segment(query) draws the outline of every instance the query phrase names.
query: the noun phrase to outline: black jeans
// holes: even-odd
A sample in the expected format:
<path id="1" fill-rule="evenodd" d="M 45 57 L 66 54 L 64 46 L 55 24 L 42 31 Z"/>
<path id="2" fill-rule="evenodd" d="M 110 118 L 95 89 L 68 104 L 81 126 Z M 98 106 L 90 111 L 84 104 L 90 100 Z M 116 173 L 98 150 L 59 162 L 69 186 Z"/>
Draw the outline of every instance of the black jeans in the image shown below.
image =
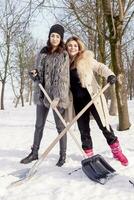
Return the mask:
<path id="1" fill-rule="evenodd" d="M 105 137 L 107 142 L 109 145 L 114 143 L 117 139 L 117 138 L 114 134 L 113 130 L 112 129 L 110 125 L 110 131 L 108 131 L 106 127 L 104 127 L 102 123 L 98 113 L 93 103 L 78 120 L 77 122 L 79 130 L 81 135 L 82 147 L 84 149 L 89 149 L 93 148 L 92 139 L 90 133 L 90 113 L 92 114 L 97 123 L 99 127 L 102 131 L 104 136 Z M 73 98 L 74 102 L 74 106 L 75 112 L 77 115 L 83 108 L 91 99 L 90 95 L 87 95 L 82 98 L 75 97 Z"/>
<path id="2" fill-rule="evenodd" d="M 37 105 L 36 110 L 36 119 L 35 130 L 34 135 L 33 148 L 37 148 L 37 150 L 39 149 L 41 141 L 43 134 L 43 132 L 46 121 L 47 115 L 48 117 L 49 108 L 45 107 L 45 105 Z M 60 140 L 59 144 L 60 146 L 60 155 L 65 155 L 67 146 L 67 138 L 66 133 Z M 65 128 L 63 124 L 56 113 L 55 112 L 54 110 L 53 112 L 55 121 L 57 130 L 59 134 L 61 133 L 64 128 Z M 65 113 L 65 109 L 62 108 L 58 108 L 59 111 L 63 118 L 64 118 Z"/>

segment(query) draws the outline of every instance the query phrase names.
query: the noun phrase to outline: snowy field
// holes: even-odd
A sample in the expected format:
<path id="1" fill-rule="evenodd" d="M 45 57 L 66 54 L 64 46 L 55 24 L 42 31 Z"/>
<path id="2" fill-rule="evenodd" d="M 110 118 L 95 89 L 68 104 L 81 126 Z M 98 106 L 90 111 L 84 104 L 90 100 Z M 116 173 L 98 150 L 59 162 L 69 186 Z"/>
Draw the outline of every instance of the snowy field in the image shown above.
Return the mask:
<path id="1" fill-rule="evenodd" d="M 56 166 L 55 165 L 59 157 L 59 148 L 58 143 L 53 149 L 38 169 L 37 173 L 30 181 L 23 185 L 8 189 L 7 186 L 12 182 L 19 179 L 19 176 L 34 164 L 34 162 L 27 165 L 20 164 L 19 161 L 29 153 L 32 144 L 33 138 L 35 118 L 35 105 L 22 107 L 16 109 L 9 106 L 5 111 L 0 111 L 0 184 L 0 200 L 77 200 L 101 200 L 99 199 L 108 200 L 134 200 L 134 186 L 128 182 L 131 180 L 134 182 L 134 101 L 130 101 L 129 106 L 130 120 L 132 125 L 129 131 L 118 132 L 116 129 L 118 122 L 117 117 L 110 117 L 110 122 L 114 130 L 120 141 L 123 151 L 129 159 L 129 165 L 126 167 L 122 166 L 119 162 L 113 159 L 110 149 L 93 119 L 91 123 L 92 136 L 94 145 L 94 150 L 95 154 L 101 154 L 112 167 L 116 170 L 119 175 L 117 175 L 106 183 L 104 186 L 93 182 L 89 179 L 87 177 L 81 169 L 69 176 L 68 173 L 80 167 L 81 167 L 81 160 L 83 160 L 83 156 L 71 137 L 68 132 L 68 139 L 67 160 L 65 165 L 61 168 Z M 41 155 L 48 145 L 56 138 L 57 134 L 52 114 L 52 112 L 50 111 L 44 132 L 44 136 L 41 143 L 40 154 Z M 80 143 L 79 135 L 76 125 L 71 128 Z"/>

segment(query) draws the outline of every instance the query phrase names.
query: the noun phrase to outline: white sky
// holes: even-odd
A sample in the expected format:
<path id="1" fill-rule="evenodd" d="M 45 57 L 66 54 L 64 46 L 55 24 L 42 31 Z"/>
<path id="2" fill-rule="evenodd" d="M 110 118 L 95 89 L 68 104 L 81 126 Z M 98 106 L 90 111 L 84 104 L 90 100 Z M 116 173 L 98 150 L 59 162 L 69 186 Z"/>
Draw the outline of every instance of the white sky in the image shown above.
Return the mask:
<path id="1" fill-rule="evenodd" d="M 35 15 L 34 23 L 32 23 L 31 28 L 33 35 L 36 39 L 46 40 L 47 42 L 48 33 L 50 28 L 53 24 L 57 23 L 57 18 L 56 20 L 55 15 L 59 14 L 58 15 L 59 17 L 58 21 L 60 19 L 60 15 L 62 15 L 63 11 L 61 8 L 49 9 L 51 8 L 41 8 L 40 12 L 36 17 Z M 54 2 L 55 5 L 61 6 L 62 5 L 62 1 L 58 0 L 59 1 L 53 0 L 51 1 L 52 5 L 51 3 L 52 6 Z M 47 5 L 46 3 L 43 5 Z"/>
<path id="2" fill-rule="evenodd" d="M 43 40 L 47 41 L 48 33 L 50 28 L 56 21 L 53 15 L 52 15 L 48 10 L 44 16 L 40 13 L 41 14 L 37 14 L 39 15 L 35 17 L 35 21 L 31 23 L 31 31 L 33 35 L 34 38 L 38 40 Z"/>

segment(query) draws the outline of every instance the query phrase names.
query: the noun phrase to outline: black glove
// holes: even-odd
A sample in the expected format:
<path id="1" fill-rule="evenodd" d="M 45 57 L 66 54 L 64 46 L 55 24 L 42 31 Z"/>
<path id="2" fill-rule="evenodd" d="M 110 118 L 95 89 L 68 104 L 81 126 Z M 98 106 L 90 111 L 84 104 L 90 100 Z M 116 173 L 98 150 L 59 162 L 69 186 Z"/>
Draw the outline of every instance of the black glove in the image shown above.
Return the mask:
<path id="1" fill-rule="evenodd" d="M 34 81 L 40 81 L 39 73 L 37 69 L 35 69 L 35 73 L 32 72 L 34 71 L 30 71 L 29 74 L 30 78 Z"/>
<path id="2" fill-rule="evenodd" d="M 112 84 L 111 85 L 116 83 L 116 79 L 117 80 L 115 75 L 110 75 L 109 77 L 108 75 L 107 82 L 108 83 Z"/>

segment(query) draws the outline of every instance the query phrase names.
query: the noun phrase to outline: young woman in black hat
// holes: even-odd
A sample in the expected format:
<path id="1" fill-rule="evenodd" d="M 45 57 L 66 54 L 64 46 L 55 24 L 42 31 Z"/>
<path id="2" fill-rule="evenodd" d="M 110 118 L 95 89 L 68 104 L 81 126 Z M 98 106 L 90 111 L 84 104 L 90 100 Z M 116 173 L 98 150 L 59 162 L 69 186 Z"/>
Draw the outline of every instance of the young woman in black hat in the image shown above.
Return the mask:
<path id="1" fill-rule="evenodd" d="M 50 29 L 48 37 L 47 46 L 42 48 L 37 58 L 36 68 L 33 71 L 32 69 L 33 79 L 36 79 L 36 75 L 39 74 L 42 84 L 48 94 L 53 101 L 53 107 L 57 106 L 60 113 L 64 119 L 65 110 L 68 106 L 69 102 L 69 58 L 67 52 L 65 51 L 63 39 L 64 35 L 64 28 L 58 24 L 54 24 Z M 38 152 L 43 134 L 43 130 L 50 107 L 49 103 L 46 98 L 41 91 L 37 83 L 35 82 L 34 102 L 37 104 L 36 111 L 36 120 L 34 136 L 33 144 L 31 153 L 26 157 L 19 162 L 26 164 L 38 159 Z M 60 140 L 59 144 L 60 146 L 60 156 L 58 161 L 56 165 L 61 166 L 65 163 L 66 155 L 67 138 L 66 133 Z M 55 112 L 53 112 L 57 130 L 59 134 L 64 128 L 64 126 L 59 118 Z"/>

